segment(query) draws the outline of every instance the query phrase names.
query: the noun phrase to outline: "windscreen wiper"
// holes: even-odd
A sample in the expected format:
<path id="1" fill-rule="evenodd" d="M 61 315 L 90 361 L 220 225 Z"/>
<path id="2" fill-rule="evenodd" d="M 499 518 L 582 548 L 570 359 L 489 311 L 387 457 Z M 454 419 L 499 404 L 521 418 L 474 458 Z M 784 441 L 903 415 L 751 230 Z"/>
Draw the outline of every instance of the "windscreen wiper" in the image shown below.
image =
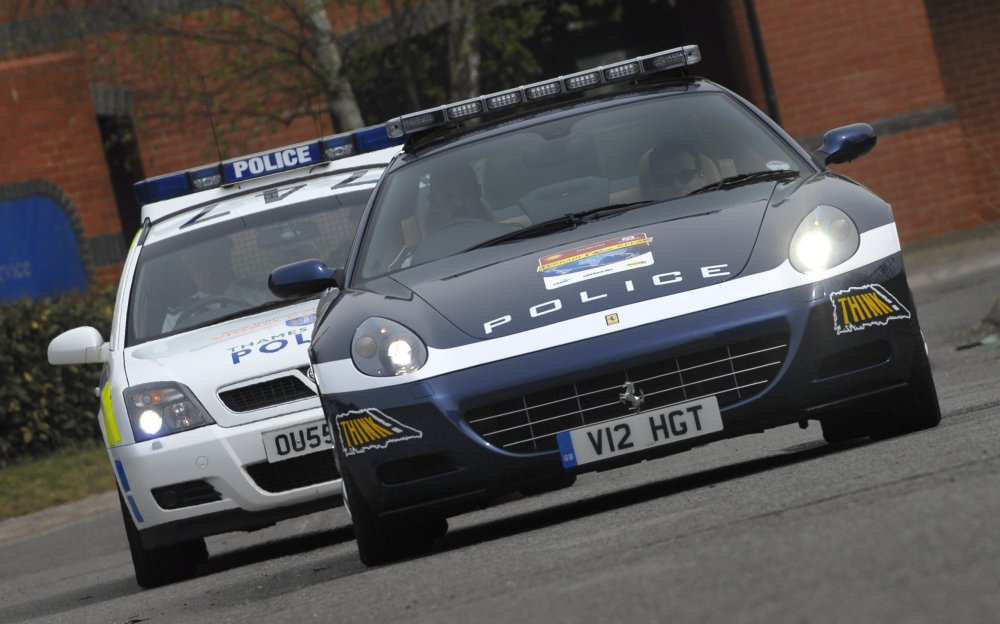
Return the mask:
<path id="1" fill-rule="evenodd" d="M 765 170 L 749 173 L 740 174 L 724 178 L 718 182 L 714 182 L 691 192 L 687 195 L 692 195 L 717 190 L 725 190 L 749 184 L 765 181 L 790 181 L 798 177 L 800 173 L 798 170 L 784 169 L 786 170 Z"/>
<path id="2" fill-rule="evenodd" d="M 573 229 L 579 225 L 623 213 L 636 208 L 659 202 L 661 200 L 644 200 L 633 202 L 621 203 L 570 213 L 523 228 L 509 232 L 477 244 L 467 249 L 466 251 L 512 241 L 537 237 L 568 229 Z"/>

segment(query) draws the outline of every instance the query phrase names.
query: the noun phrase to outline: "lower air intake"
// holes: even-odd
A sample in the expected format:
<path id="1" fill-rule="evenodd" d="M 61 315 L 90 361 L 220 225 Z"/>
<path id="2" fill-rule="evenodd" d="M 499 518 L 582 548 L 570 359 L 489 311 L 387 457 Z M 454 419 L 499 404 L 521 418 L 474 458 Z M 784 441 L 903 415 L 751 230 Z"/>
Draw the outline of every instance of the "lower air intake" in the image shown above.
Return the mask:
<path id="1" fill-rule="evenodd" d="M 274 463 L 261 463 L 245 466 L 246 471 L 258 486 L 267 492 L 278 493 L 330 481 L 339 478 L 334 459 L 334 454 L 330 449 L 300 456 Z"/>
<path id="2" fill-rule="evenodd" d="M 513 452 L 533 452 L 557 449 L 556 433 L 628 415 L 630 409 L 620 398 L 627 383 L 631 383 L 634 394 L 642 393 L 645 398 L 643 411 L 708 396 L 715 396 L 721 407 L 749 398 L 762 391 L 780 369 L 788 351 L 787 334 L 778 334 L 669 358 L 650 364 L 628 368 L 467 411 L 463 416 L 471 428 L 487 442 Z"/>

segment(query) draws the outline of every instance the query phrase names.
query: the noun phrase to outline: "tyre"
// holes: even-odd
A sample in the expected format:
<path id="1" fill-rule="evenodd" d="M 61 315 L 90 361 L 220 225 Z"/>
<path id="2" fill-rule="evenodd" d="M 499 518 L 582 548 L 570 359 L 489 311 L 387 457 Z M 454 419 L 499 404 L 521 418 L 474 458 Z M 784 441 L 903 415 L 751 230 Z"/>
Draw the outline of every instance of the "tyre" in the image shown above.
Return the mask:
<path id="1" fill-rule="evenodd" d="M 194 577 L 197 565 L 207 560 L 208 556 L 205 540 L 201 538 L 179 544 L 153 549 L 144 549 L 136 526 L 120 492 L 119 497 L 123 520 L 137 583 L 144 588 L 152 588 Z"/>
<path id="2" fill-rule="evenodd" d="M 881 395 L 852 408 L 849 412 L 840 413 L 821 420 L 824 439 L 831 445 L 865 437 L 880 440 L 935 427 L 940 423 L 941 417 L 938 400 L 928 357 L 924 349 L 916 349 L 913 355 L 913 363 L 906 387 Z"/>
<path id="3" fill-rule="evenodd" d="M 913 363 L 907 387 L 892 394 L 892 398 L 885 405 L 887 417 L 873 421 L 871 435 L 873 439 L 884 439 L 935 427 L 940 423 L 941 417 L 940 408 L 928 357 L 924 349 L 916 349 L 913 355 Z"/>
<path id="4" fill-rule="evenodd" d="M 843 413 L 827 418 L 821 419 L 821 427 L 823 436 L 825 441 L 830 444 L 839 444 L 866 437 L 870 434 L 863 421 L 854 414 Z"/>
<path id="5" fill-rule="evenodd" d="M 341 475 L 346 497 L 346 502 L 352 521 L 360 559 L 364 565 L 371 567 L 427 553 L 432 549 L 434 539 L 441 537 L 447 532 L 447 521 L 443 518 L 431 518 L 418 521 L 406 521 L 398 519 L 380 519 L 361 495 L 349 474 L 345 472 Z"/>

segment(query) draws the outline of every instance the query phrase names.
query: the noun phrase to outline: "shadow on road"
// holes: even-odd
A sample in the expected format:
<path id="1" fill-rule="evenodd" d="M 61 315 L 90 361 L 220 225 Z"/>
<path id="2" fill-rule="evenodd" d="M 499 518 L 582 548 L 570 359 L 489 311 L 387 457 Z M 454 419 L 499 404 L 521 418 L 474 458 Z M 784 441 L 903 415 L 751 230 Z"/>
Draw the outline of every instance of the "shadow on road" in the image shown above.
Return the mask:
<path id="1" fill-rule="evenodd" d="M 198 567 L 199 576 L 213 574 L 263 561 L 297 554 L 354 540 L 353 528 L 349 525 L 345 527 L 271 541 L 210 557 L 208 561 Z"/>
<path id="2" fill-rule="evenodd" d="M 823 442 L 814 442 L 784 449 L 781 454 L 747 461 L 668 479 L 526 513 L 450 532 L 435 543 L 435 552 L 448 551 L 560 524 L 570 521 L 733 480 L 815 459 L 863 444 L 859 442 L 839 445 L 829 445 Z"/>

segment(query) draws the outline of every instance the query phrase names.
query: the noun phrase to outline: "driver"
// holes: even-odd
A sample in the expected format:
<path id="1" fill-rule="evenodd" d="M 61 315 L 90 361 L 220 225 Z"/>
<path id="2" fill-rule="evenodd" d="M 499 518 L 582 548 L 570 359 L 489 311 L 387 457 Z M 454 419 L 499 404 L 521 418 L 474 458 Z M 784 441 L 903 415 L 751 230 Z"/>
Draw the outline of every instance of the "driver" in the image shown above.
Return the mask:
<path id="1" fill-rule="evenodd" d="M 451 221 L 459 219 L 479 219 L 493 221 L 492 214 L 481 198 L 481 188 L 475 173 L 470 166 L 463 164 L 448 170 L 433 174 L 430 181 L 429 198 L 429 208 L 424 220 L 423 231 L 425 236 Z"/>
<path id="2" fill-rule="evenodd" d="M 261 302 L 261 293 L 240 284 L 234 276 L 231 263 L 231 252 L 232 242 L 227 236 L 197 246 L 182 250 L 179 254 L 180 260 L 179 264 L 190 279 L 195 289 L 193 294 L 169 309 L 164 319 L 162 330 L 167 333 L 175 328 L 179 320 L 201 308 L 235 311 L 237 307 L 248 307 Z"/>
<path id="3" fill-rule="evenodd" d="M 698 152 L 685 139 L 674 137 L 662 141 L 648 153 L 643 164 L 649 169 L 640 173 L 640 178 L 644 199 L 666 199 L 684 196 L 705 185 L 705 175 Z"/>

